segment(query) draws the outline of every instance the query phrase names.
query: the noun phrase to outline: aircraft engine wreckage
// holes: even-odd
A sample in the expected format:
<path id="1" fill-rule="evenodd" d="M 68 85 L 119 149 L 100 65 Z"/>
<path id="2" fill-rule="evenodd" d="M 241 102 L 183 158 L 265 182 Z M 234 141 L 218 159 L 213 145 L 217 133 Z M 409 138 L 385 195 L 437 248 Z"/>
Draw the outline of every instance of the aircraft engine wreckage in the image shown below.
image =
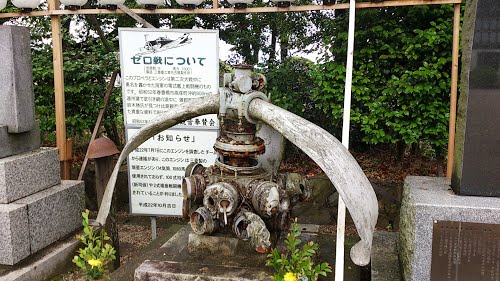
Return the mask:
<path id="1" fill-rule="evenodd" d="M 196 234 L 210 234 L 218 230 L 231 231 L 239 238 L 243 240 L 250 240 L 258 252 L 267 252 L 271 245 L 269 230 L 276 232 L 288 229 L 289 225 L 291 208 L 295 203 L 308 197 L 310 193 L 307 180 L 298 174 L 275 174 L 262 168 L 257 156 L 265 152 L 264 140 L 256 136 L 257 129 L 256 125 L 258 121 L 249 117 L 244 105 L 257 98 L 267 101 L 267 97 L 260 91 L 265 85 L 265 77 L 257 74 L 252 75 L 250 70 L 237 69 L 234 79 L 229 75 L 225 76 L 225 87 L 220 90 L 220 106 L 219 111 L 220 127 L 218 137 L 215 143 L 214 148 L 218 155 L 214 165 L 206 168 L 199 164 L 191 163 L 186 170 L 186 176 L 183 180 L 182 187 L 184 197 L 183 212 L 185 217 L 189 216 L 192 229 Z"/>
<path id="2" fill-rule="evenodd" d="M 183 210 L 184 215 L 189 215 L 192 229 L 196 234 L 210 234 L 221 228 L 230 229 L 239 238 L 251 241 L 259 252 L 265 252 L 270 246 L 270 230 L 279 231 L 287 227 L 291 207 L 298 201 L 308 197 L 309 187 L 306 179 L 296 174 L 275 174 L 262 168 L 256 157 L 266 151 L 263 140 L 255 136 L 257 123 L 262 122 L 273 128 L 302 150 L 319 165 L 335 186 L 351 215 L 361 240 L 351 248 L 351 258 L 356 265 L 364 265 L 369 264 L 373 234 L 378 214 L 378 202 L 371 185 L 356 161 L 340 142 L 326 131 L 304 119 L 269 103 L 265 94 L 259 91 L 265 86 L 265 76 L 251 73 L 250 69 L 238 69 L 234 76 L 226 75 L 223 88 L 219 89 L 219 94 L 189 101 L 161 115 L 139 130 L 129 141 L 123 149 L 107 185 L 96 221 L 103 226 L 108 216 L 119 168 L 129 153 L 153 136 L 177 124 L 201 115 L 219 113 L 220 129 L 214 148 L 219 155 L 214 165 L 208 168 L 195 163 L 188 166 L 182 184 L 184 197 Z"/>

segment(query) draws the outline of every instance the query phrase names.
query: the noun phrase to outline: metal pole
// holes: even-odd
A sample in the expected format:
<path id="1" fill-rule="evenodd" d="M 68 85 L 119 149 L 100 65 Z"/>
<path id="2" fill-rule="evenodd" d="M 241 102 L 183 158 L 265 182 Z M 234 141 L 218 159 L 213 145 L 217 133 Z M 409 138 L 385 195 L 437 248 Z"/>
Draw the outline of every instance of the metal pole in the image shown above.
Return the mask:
<path id="1" fill-rule="evenodd" d="M 155 240 L 157 237 L 157 230 L 156 221 L 156 217 L 150 217 L 151 223 L 151 234 L 152 240 Z"/>
<path id="2" fill-rule="evenodd" d="M 348 43 L 347 50 L 346 75 L 345 85 L 344 106 L 342 137 L 342 143 L 348 150 L 349 146 L 350 111 L 351 107 L 352 74 L 353 68 L 354 36 L 355 26 L 355 0 L 350 0 L 349 15 Z M 335 281 L 344 281 L 344 254 L 345 232 L 345 227 L 346 207 L 343 200 L 339 195 L 338 214 L 337 219 L 336 252 Z"/>

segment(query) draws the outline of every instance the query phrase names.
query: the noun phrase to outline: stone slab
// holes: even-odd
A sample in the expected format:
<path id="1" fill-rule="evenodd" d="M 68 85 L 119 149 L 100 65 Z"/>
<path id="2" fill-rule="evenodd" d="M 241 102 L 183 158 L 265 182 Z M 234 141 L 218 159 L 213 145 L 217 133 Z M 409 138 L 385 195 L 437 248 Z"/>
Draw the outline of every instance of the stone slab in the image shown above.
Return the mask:
<path id="1" fill-rule="evenodd" d="M 249 242 L 242 241 L 238 244 L 244 244 L 248 246 L 239 248 L 235 256 L 226 256 L 214 254 L 209 254 L 203 251 L 191 254 L 188 249 L 188 238 L 191 231 L 190 225 L 186 225 L 175 234 L 164 244 L 160 248 L 145 253 L 139 253 L 142 257 L 142 264 L 135 260 L 133 264 L 128 263 L 118 269 L 118 274 L 114 272 L 111 276 L 112 280 L 127 281 L 134 280 L 138 281 L 149 280 L 188 280 L 192 281 L 203 280 L 271 280 L 273 273 L 273 269 L 265 266 L 266 260 L 266 254 L 258 254 Z M 300 226 L 306 229 L 300 238 L 303 242 L 310 241 L 313 237 L 319 246 L 318 260 L 325 261 L 334 267 L 335 249 L 335 234 L 313 232 L 320 227 L 310 225 Z M 369 280 L 369 267 L 357 267 L 350 258 L 349 253 L 353 245 L 359 241 L 359 237 L 347 236 L 345 246 L 344 280 L 348 281 L 363 280 Z M 323 281 L 331 281 L 335 279 L 334 273 L 330 273 Z M 135 278 L 131 271 L 130 265 L 135 271 Z M 283 244 L 284 234 L 278 244 Z M 261 278 L 260 272 L 265 273 L 265 277 Z M 219 245 L 213 244 L 214 249 Z"/>
<path id="2" fill-rule="evenodd" d="M 9 203 L 56 185 L 60 183 L 60 166 L 57 148 L 42 148 L 33 151 L 0 159 L 0 203 Z"/>
<path id="3" fill-rule="evenodd" d="M 373 239 L 373 244 L 371 258 L 371 281 L 401 281 L 401 274 L 399 266 L 398 252 L 399 236 L 399 232 L 381 231 L 375 231 Z"/>
<path id="4" fill-rule="evenodd" d="M 30 32 L 28 28 L 19 26 L 3 25 L 0 28 L 0 66 L 0 105 L 0 124 L 7 125 L 9 133 L 20 133 L 30 131 L 35 125 L 35 112 L 33 88 L 31 48 L 30 43 Z"/>
<path id="5" fill-rule="evenodd" d="M 29 228 L 27 212 L 27 206 L 24 204 L 0 204 L 0 264 L 8 265 L 12 265 L 27 257 L 30 253 L 29 238 Z"/>
<path id="6" fill-rule="evenodd" d="M 459 196 L 454 193 L 445 178 L 427 177 L 417 177 L 411 176 L 406 178 L 404 188 L 400 219 L 400 257 L 403 280 L 424 281 L 430 280 L 432 247 L 432 237 L 434 221 L 454 221 L 478 223 L 500 224 L 500 198 L 472 196 Z"/>
<path id="7" fill-rule="evenodd" d="M 66 238 L 27 258 L 14 266 L 0 266 L 0 281 L 38 281 L 53 280 L 52 277 L 65 271 L 70 267 L 74 265 L 71 261 L 77 249 L 81 247 L 82 245 L 81 241 L 75 238 L 75 235 L 71 235 L 70 237 Z"/>
<path id="8" fill-rule="evenodd" d="M 84 209 L 85 205 L 85 198 L 84 183 L 81 181 L 62 181 L 60 184 L 14 202 L 20 204 L 27 204 L 28 212 L 30 235 L 30 245 L 31 253 L 35 253 L 70 233 L 81 227 L 81 213 Z"/>
<path id="9" fill-rule="evenodd" d="M 237 238 L 231 237 L 223 237 L 215 236 L 199 235 L 194 233 L 190 233 L 188 237 L 188 251 L 192 254 L 200 251 L 209 254 L 221 255 L 226 256 L 233 256 L 237 253 L 238 245 L 241 240 Z"/>
<path id="10" fill-rule="evenodd" d="M 8 156 L 20 154 L 40 148 L 40 131 L 38 122 L 36 122 L 32 130 L 22 133 L 16 133 L 14 134 L 8 133 L 8 126 L 0 124 L 0 158 L 8 157 Z"/>
<path id="11" fill-rule="evenodd" d="M 207 266 L 200 264 L 188 264 L 180 262 L 164 261 L 153 261 L 147 260 L 138 267 L 135 272 L 135 281 L 158 280 L 183 281 L 205 280 L 206 281 L 250 281 L 259 280 L 264 281 L 268 280 L 270 281 L 274 280 L 269 274 L 262 270 L 240 267 L 232 267 L 229 272 L 225 266 Z"/>

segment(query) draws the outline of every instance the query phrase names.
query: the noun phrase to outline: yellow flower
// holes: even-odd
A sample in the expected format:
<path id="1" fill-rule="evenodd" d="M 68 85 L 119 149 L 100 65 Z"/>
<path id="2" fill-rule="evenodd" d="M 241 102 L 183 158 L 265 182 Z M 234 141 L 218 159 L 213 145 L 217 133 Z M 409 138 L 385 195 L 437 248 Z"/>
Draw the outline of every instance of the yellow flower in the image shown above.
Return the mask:
<path id="1" fill-rule="evenodd" d="M 92 266 L 93 267 L 98 267 L 103 264 L 102 263 L 99 259 L 89 259 L 88 262 L 88 264 Z"/>
<path id="2" fill-rule="evenodd" d="M 284 276 L 284 281 L 297 281 L 296 276 L 297 275 L 291 272 L 287 272 Z"/>

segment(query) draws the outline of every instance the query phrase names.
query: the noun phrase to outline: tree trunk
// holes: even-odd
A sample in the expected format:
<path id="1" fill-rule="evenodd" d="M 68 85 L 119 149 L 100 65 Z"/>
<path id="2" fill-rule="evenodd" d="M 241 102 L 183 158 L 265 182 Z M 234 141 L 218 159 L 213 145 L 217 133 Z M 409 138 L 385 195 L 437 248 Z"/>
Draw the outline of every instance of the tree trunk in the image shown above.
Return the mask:
<path id="1" fill-rule="evenodd" d="M 274 24 L 270 26 L 271 32 L 271 47 L 269 59 L 269 62 L 273 63 L 276 62 L 276 56 L 277 38 L 277 32 L 276 32 Z"/>
<path id="2" fill-rule="evenodd" d="M 397 157 L 397 161 L 401 163 L 404 158 L 404 156 L 406 148 L 406 143 L 404 141 L 400 141 L 396 143 Z"/>
<path id="3" fill-rule="evenodd" d="M 105 35 L 101 28 L 101 25 L 98 19 L 97 19 L 95 15 L 86 15 L 85 17 L 87 21 L 93 28 L 97 33 L 107 52 L 113 52 L 114 50 L 105 37 Z"/>
<path id="4" fill-rule="evenodd" d="M 438 147 L 435 149 L 436 153 L 437 169 L 437 175 L 438 177 L 442 177 L 444 176 L 443 153 L 442 148 Z"/>
<path id="5" fill-rule="evenodd" d="M 281 34 L 280 37 L 280 57 L 282 63 L 287 57 L 288 59 L 288 35 L 286 34 Z"/>

